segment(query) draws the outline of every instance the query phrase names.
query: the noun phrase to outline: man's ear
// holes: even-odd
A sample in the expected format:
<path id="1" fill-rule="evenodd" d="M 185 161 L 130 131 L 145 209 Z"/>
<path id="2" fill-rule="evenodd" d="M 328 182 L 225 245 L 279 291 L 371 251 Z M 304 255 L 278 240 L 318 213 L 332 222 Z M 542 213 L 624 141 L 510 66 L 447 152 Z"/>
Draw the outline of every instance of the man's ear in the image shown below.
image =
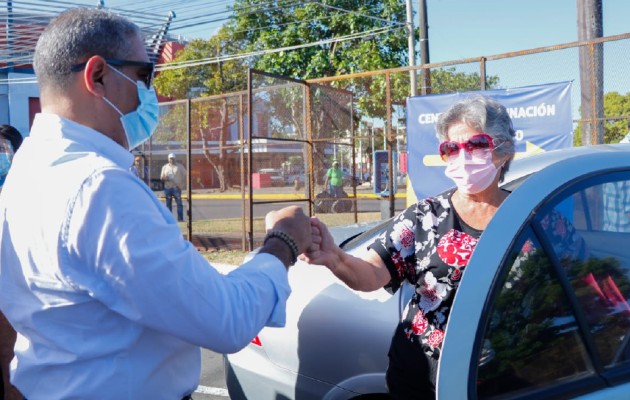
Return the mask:
<path id="1" fill-rule="evenodd" d="M 104 78 L 107 73 L 107 63 L 101 56 L 92 56 L 86 63 L 83 76 L 85 86 L 88 91 L 96 96 L 101 97 L 105 96 Z"/>

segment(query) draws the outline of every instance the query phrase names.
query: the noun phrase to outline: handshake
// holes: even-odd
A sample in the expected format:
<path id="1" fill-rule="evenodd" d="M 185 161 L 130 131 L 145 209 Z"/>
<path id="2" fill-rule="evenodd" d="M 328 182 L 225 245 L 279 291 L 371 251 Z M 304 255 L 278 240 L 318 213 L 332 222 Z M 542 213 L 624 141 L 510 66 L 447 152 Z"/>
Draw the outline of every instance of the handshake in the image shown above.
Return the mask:
<path id="1" fill-rule="evenodd" d="M 295 263 L 298 257 L 306 261 L 312 262 L 319 258 L 324 244 L 328 251 L 337 252 L 334 250 L 339 250 L 324 224 L 315 217 L 309 218 L 299 206 L 290 206 L 278 210 L 269 212 L 266 216 L 265 221 L 266 234 L 263 246 L 259 252 L 272 254 L 280 259 L 287 268 Z"/>

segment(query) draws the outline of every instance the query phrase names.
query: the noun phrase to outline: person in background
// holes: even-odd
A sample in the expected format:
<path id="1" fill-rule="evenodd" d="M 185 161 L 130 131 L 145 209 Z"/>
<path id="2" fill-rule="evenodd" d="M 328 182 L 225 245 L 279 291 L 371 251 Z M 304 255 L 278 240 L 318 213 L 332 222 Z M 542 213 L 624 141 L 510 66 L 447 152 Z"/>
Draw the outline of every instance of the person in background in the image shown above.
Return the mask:
<path id="1" fill-rule="evenodd" d="M 335 197 L 343 197 L 343 173 L 339 166 L 339 161 L 334 161 L 331 168 L 328 169 L 325 178 L 324 187 L 328 189 L 330 196 Z"/>
<path id="2" fill-rule="evenodd" d="M 0 125 L 0 191 L 4 183 L 10 168 L 14 154 L 20 146 L 23 140 L 21 133 L 17 129 L 10 125 Z"/>
<path id="3" fill-rule="evenodd" d="M 499 189 L 499 183 L 508 169 L 515 152 L 515 132 L 506 108 L 494 100 L 480 96 L 466 99 L 456 103 L 440 115 L 436 125 L 437 135 L 441 142 L 438 150 L 446 166 L 445 174 L 454 181 L 456 187 L 434 197 L 423 199 L 394 218 L 387 229 L 370 246 L 365 258 L 358 258 L 346 253 L 335 244 L 326 226 L 319 220 L 313 219 L 313 246 L 301 257 L 310 263 L 325 266 L 352 289 L 363 291 L 372 291 L 384 287 L 392 293 L 399 289 L 405 279 L 415 286 L 415 290 L 393 335 L 389 352 L 389 366 L 386 374 L 387 384 L 393 399 L 430 399 L 435 397 L 436 373 L 445 329 L 454 295 L 464 270 L 481 234 L 509 192 Z"/>
<path id="4" fill-rule="evenodd" d="M 130 168 L 130 172 L 140 179 L 148 185 L 149 185 L 149 173 L 148 166 L 146 163 L 146 159 L 144 154 L 137 154 L 134 158 L 134 163 Z"/>
<path id="5" fill-rule="evenodd" d="M 0 400 L 18 400 L 23 398 L 18 390 L 10 382 L 9 369 L 9 365 L 14 355 L 14 347 L 16 339 L 16 332 L 1 311 L 0 312 Z M 22 144 L 23 138 L 21 134 L 17 129 L 10 125 L 0 125 L 0 192 L 10 169 L 14 154 Z"/>
<path id="6" fill-rule="evenodd" d="M 171 212 L 129 170 L 133 155 L 129 152 L 150 138 L 158 122 L 158 100 L 152 85 L 153 70 L 139 26 L 111 11 L 89 8 L 72 8 L 53 18 L 38 39 L 34 55 L 34 68 L 40 88 L 41 113 L 36 114 L 30 133 L 16 154 L 0 199 L 0 308 L 18 334 L 11 368 L 11 381 L 27 399 L 189 399 L 200 383 L 201 346 L 218 353 L 234 353 L 248 344 L 264 326 L 283 326 L 286 318 L 286 302 L 289 295 L 288 269 L 311 244 L 310 220 L 298 206 L 287 207 L 267 213 L 265 220 L 267 235 L 258 254 L 226 276 L 218 271 L 184 238 Z"/>
<path id="7" fill-rule="evenodd" d="M 182 164 L 176 162 L 176 158 L 174 153 L 170 153 L 168 156 L 168 162 L 162 167 L 161 174 L 161 179 L 164 183 L 164 190 L 166 207 L 172 211 L 172 200 L 175 199 L 176 204 L 178 221 L 183 222 L 183 206 L 181 194 L 186 182 L 186 171 Z"/>

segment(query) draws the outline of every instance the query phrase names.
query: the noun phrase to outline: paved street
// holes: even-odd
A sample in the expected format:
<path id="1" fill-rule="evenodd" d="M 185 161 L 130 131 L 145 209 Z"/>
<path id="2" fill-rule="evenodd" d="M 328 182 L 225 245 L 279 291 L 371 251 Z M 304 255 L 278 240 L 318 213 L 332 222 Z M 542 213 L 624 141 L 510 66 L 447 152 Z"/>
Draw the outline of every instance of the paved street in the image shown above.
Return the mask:
<path id="1" fill-rule="evenodd" d="M 202 352 L 202 369 L 200 381 L 200 385 L 193 397 L 196 400 L 225 400 L 229 398 L 225 383 L 223 363 L 222 355 L 203 349 Z"/>

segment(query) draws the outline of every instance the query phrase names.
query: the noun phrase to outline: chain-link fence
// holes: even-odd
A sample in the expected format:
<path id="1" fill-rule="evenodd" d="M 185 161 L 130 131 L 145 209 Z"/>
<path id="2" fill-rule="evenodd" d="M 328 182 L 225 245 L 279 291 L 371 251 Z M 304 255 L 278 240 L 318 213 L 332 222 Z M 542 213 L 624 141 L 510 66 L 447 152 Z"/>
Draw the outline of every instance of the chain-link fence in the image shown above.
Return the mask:
<path id="1" fill-rule="evenodd" d="M 627 133 L 630 117 L 630 90 L 626 70 L 630 44 L 630 33 L 586 42 L 578 42 L 499 55 L 302 81 L 255 71 L 249 73 L 248 91 L 161 104 L 160 126 L 152 141 L 141 148 L 148 166 L 151 187 L 161 196 L 160 170 L 170 152 L 189 170 L 188 186 L 183 193 L 188 224 L 181 226 L 197 246 L 247 249 L 259 245 L 264 232 L 264 215 L 270 210 L 294 203 L 332 225 L 379 220 L 395 214 L 406 206 L 406 101 L 411 92 L 412 82 L 417 81 L 419 94 L 430 94 L 517 87 L 572 80 L 572 110 L 576 145 L 617 142 Z M 385 175 L 373 176 L 375 164 L 380 163 Z M 335 185 L 341 181 L 340 191 L 330 185 L 334 175 Z M 339 172 L 328 174 L 336 161 Z"/>

